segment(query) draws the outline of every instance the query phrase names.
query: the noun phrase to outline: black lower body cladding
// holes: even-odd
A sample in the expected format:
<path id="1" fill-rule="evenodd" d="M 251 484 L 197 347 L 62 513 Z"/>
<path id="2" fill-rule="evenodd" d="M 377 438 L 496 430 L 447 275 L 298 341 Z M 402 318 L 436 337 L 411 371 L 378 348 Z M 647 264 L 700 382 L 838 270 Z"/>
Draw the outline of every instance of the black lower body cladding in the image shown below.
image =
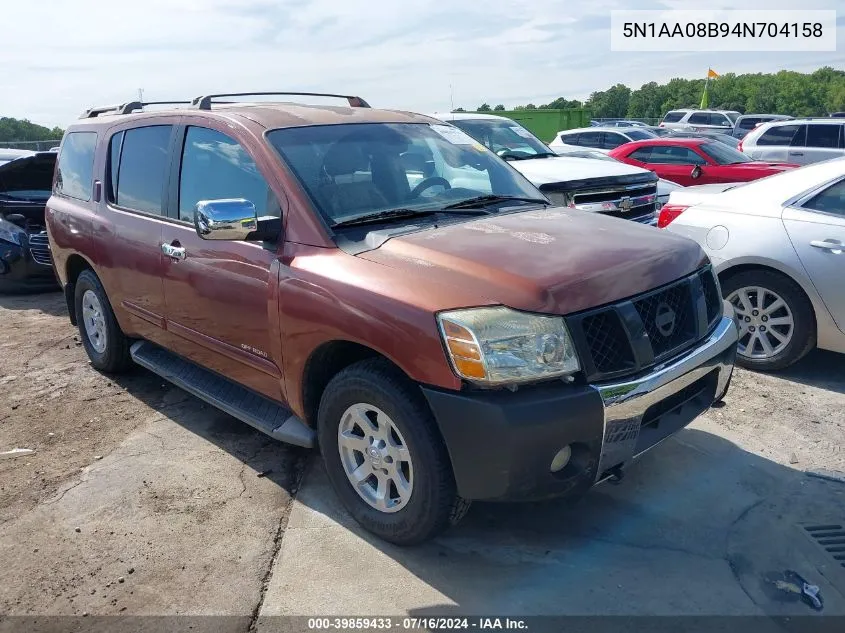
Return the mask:
<path id="1" fill-rule="evenodd" d="M 688 425 L 726 392 L 732 373 L 736 354 L 737 331 L 731 306 L 724 302 L 722 318 L 708 336 L 696 346 L 646 372 L 620 380 L 582 386 L 557 382 L 509 391 L 468 391 L 460 393 L 422 388 L 449 451 L 459 496 L 471 500 L 519 501 L 576 495 L 630 463 L 633 459 Z M 569 445 L 572 456 L 564 468 L 552 473 L 552 463 L 557 453 Z"/>
<path id="2" fill-rule="evenodd" d="M 456 393 L 424 388 L 423 392 L 434 414 L 450 454 L 459 495 L 466 499 L 511 501 L 532 500 L 578 493 L 588 490 L 595 482 L 602 443 L 604 416 L 601 396 L 594 388 L 555 384 L 522 389 L 514 393 L 507 391 L 484 391 L 469 393 Z M 566 445 L 574 445 L 571 469 L 552 474 L 550 467 L 555 454 Z"/>

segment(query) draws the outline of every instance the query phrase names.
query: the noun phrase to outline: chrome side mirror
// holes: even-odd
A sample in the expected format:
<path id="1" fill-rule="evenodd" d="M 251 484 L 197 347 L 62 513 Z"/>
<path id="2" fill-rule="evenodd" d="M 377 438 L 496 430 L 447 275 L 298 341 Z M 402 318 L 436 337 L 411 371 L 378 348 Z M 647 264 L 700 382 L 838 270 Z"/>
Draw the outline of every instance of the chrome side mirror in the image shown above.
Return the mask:
<path id="1" fill-rule="evenodd" d="M 695 165 L 692 170 L 690 175 L 693 179 L 697 179 L 701 177 L 702 173 L 702 167 L 699 165 Z"/>
<path id="2" fill-rule="evenodd" d="M 205 200 L 197 202 L 194 214 L 194 223 L 197 234 L 203 239 L 210 240 L 221 240 L 240 241 L 244 240 L 258 229 L 257 211 L 253 203 L 245 199 L 219 199 L 217 200 Z"/>

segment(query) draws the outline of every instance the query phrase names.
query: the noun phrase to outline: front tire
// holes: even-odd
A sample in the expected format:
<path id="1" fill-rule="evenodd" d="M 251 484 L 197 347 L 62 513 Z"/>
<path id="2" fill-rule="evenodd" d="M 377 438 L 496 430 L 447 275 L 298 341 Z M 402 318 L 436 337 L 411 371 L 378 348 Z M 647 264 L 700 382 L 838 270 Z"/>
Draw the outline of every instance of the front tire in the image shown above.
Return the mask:
<path id="1" fill-rule="evenodd" d="M 426 402 L 416 385 L 385 360 L 368 359 L 348 367 L 333 378 L 323 393 L 318 412 L 319 443 L 329 479 L 343 504 L 359 524 L 384 540 L 401 545 L 418 544 L 436 535 L 458 520 L 469 505 L 458 497 L 449 456 Z"/>
<path id="2" fill-rule="evenodd" d="M 795 363 L 816 346 L 816 325 L 812 305 L 803 291 L 794 281 L 779 273 L 767 270 L 747 270 L 729 277 L 722 284 L 723 295 L 734 306 L 740 329 L 736 363 L 747 368 L 762 371 L 771 371 L 783 369 Z"/>
<path id="3" fill-rule="evenodd" d="M 101 282 L 93 271 L 85 270 L 79 276 L 75 284 L 75 308 L 80 338 L 93 367 L 107 373 L 121 373 L 130 366 L 129 341 L 119 327 Z"/>

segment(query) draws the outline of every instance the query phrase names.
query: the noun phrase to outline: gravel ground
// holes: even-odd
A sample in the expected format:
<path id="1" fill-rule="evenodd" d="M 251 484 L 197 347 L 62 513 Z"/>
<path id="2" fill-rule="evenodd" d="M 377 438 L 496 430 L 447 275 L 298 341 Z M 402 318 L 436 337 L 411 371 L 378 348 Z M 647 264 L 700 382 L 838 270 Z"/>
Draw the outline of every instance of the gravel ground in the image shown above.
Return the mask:
<path id="1" fill-rule="evenodd" d="M 61 293 L 0 297 L 0 450 L 31 449 L 34 453 L 0 460 L 0 614 L 168 613 L 253 615 L 259 613 L 287 525 L 287 515 L 303 469 L 303 453 L 270 440 L 141 369 L 115 380 L 91 370 L 76 331 L 67 318 Z M 737 370 L 725 406 L 712 409 L 695 424 L 793 471 L 845 472 L 845 364 L 841 355 L 815 351 L 797 366 L 778 375 L 763 375 Z M 246 630 L 239 622 L 232 629 Z"/>

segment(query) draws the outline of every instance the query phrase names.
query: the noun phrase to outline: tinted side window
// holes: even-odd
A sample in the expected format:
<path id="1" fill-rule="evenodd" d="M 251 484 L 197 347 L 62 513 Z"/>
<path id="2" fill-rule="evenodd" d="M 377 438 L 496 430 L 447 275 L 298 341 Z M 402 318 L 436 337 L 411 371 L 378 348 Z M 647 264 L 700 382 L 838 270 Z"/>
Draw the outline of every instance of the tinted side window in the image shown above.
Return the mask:
<path id="1" fill-rule="evenodd" d="M 280 208 L 267 183 L 259 172 L 253 159 L 239 143 L 222 133 L 211 129 L 191 126 L 187 130 L 183 149 L 180 179 L 179 208 L 179 220 L 192 221 L 196 203 L 201 200 L 241 198 L 248 200 L 254 204 L 259 217 L 271 215 L 280 217 Z"/>
<path id="2" fill-rule="evenodd" d="M 598 148 L 602 147 L 603 138 L 604 132 L 584 132 L 579 134 L 578 145 L 583 146 Z"/>
<path id="3" fill-rule="evenodd" d="M 573 134 L 562 134 L 560 137 L 561 142 L 566 144 L 573 145 L 580 145 L 579 137 L 580 139 L 580 134 L 577 133 Z"/>
<path id="4" fill-rule="evenodd" d="M 117 205 L 130 209 L 162 215 L 163 190 L 169 161 L 168 152 L 172 126 L 165 125 L 136 128 L 124 131 L 122 149 L 120 154 L 115 201 Z"/>
<path id="5" fill-rule="evenodd" d="M 705 160 L 693 151 L 685 147 L 673 146 L 659 146 L 651 148 L 652 150 L 649 162 L 660 164 L 674 164 L 687 165 L 706 164 Z"/>
<path id="6" fill-rule="evenodd" d="M 629 155 L 628 157 L 635 160 L 646 163 L 650 162 L 650 159 L 652 151 L 652 147 L 644 147 L 638 149 Z"/>
<path id="7" fill-rule="evenodd" d="M 811 124 L 807 126 L 807 134 L 806 147 L 829 148 L 839 148 L 839 137 L 841 126 L 837 125 Z"/>
<path id="8" fill-rule="evenodd" d="M 671 123 L 680 121 L 683 118 L 684 114 L 683 112 L 678 112 L 672 111 L 667 113 L 663 119 L 663 123 Z"/>
<path id="9" fill-rule="evenodd" d="M 750 130 L 754 128 L 761 120 L 761 119 L 754 117 L 744 118 L 738 121 L 738 129 Z"/>
<path id="10" fill-rule="evenodd" d="M 808 209 L 845 216 L 845 180 L 840 180 L 812 198 L 803 206 Z"/>
<path id="11" fill-rule="evenodd" d="M 109 174 L 109 182 L 108 201 L 115 202 L 116 198 L 118 174 L 120 159 L 120 154 L 124 133 L 121 131 L 111 137 L 109 145 L 109 158 L 108 162 Z"/>
<path id="12" fill-rule="evenodd" d="M 780 126 L 775 126 L 764 132 L 756 141 L 756 145 L 779 146 L 788 146 L 792 144 L 792 141 L 798 132 L 801 126 L 797 125 L 784 125 Z"/>
<path id="13" fill-rule="evenodd" d="M 728 126 L 732 126 L 730 119 L 726 115 L 719 113 L 710 113 L 710 124 L 713 125 L 726 127 Z"/>
<path id="14" fill-rule="evenodd" d="M 90 201 L 92 188 L 94 155 L 96 146 L 97 136 L 96 132 L 74 132 L 67 134 L 62 145 L 57 167 L 56 192 L 66 196 L 85 201 Z"/>
<path id="15" fill-rule="evenodd" d="M 603 137 L 602 144 L 602 149 L 614 149 L 626 143 L 630 140 L 621 134 L 610 132 L 605 132 Z"/>
<path id="16" fill-rule="evenodd" d="M 702 124 L 704 125 L 711 124 L 711 119 L 708 113 L 698 113 L 692 113 L 688 120 L 688 123 L 693 124 Z"/>

